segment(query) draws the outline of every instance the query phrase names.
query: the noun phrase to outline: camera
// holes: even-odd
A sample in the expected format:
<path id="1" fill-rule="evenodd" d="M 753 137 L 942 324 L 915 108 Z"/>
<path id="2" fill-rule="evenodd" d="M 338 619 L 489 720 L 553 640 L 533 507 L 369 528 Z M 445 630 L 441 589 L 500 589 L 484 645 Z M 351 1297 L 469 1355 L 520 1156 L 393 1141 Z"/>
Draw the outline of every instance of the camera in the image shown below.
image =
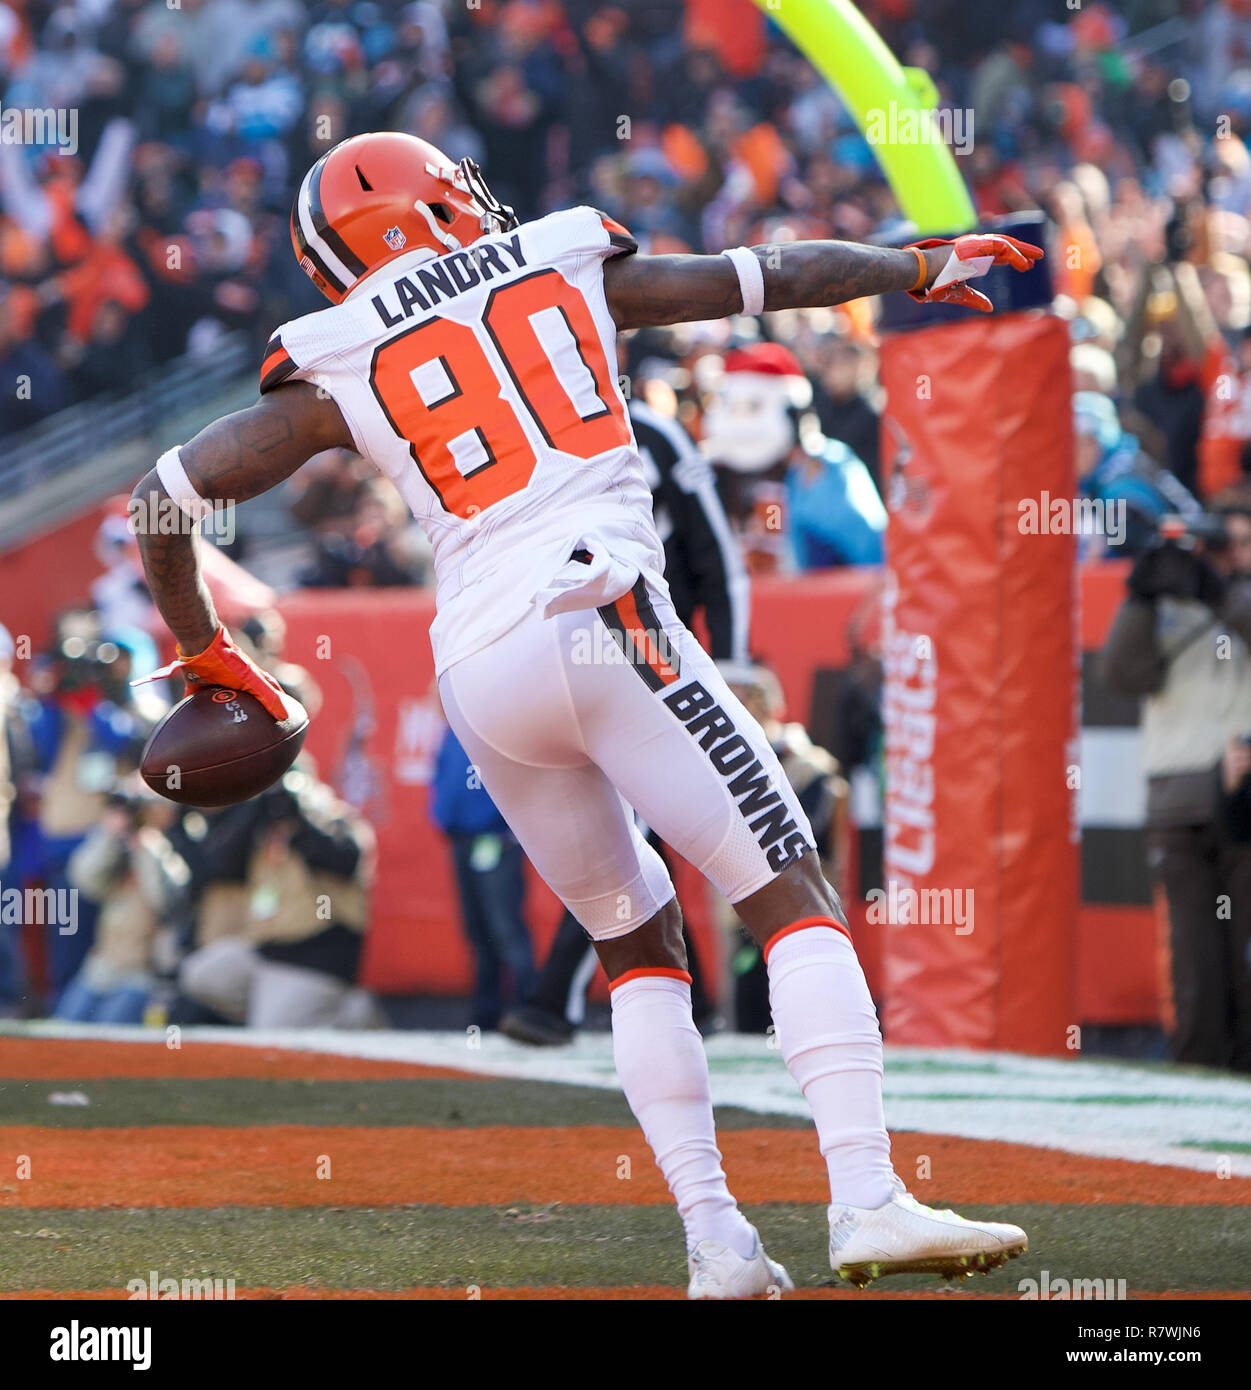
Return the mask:
<path id="1" fill-rule="evenodd" d="M 1210 559 L 1228 548 L 1229 538 L 1223 520 L 1218 516 L 1200 513 L 1190 516 L 1170 515 L 1160 518 L 1153 543 L 1137 560 L 1129 576 L 1129 590 L 1141 598 L 1151 601 L 1161 597 L 1199 601 L 1214 609 L 1222 602 L 1226 583 Z"/>
<path id="2" fill-rule="evenodd" d="M 1192 516 L 1186 517 L 1176 514 L 1168 514 L 1161 517 L 1157 527 L 1157 535 L 1159 542 L 1166 544 L 1170 543 L 1182 549 L 1192 551 L 1201 548 L 1209 552 L 1219 552 L 1228 548 L 1229 536 L 1223 518 L 1212 513 L 1199 513 Z"/>
<path id="3" fill-rule="evenodd" d="M 94 691 L 106 698 L 115 699 L 126 692 L 125 654 L 119 644 L 100 637 L 98 621 L 92 612 L 73 612 L 63 615 L 58 624 L 53 646 L 47 654 L 52 670 L 53 691 L 60 696 Z"/>

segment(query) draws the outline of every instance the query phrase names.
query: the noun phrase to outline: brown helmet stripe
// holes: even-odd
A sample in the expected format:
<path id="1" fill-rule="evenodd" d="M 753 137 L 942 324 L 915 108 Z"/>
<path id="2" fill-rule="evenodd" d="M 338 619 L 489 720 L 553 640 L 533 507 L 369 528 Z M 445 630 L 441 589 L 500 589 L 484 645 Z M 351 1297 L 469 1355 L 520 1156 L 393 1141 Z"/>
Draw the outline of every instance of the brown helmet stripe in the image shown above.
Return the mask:
<path id="1" fill-rule="evenodd" d="M 342 294 L 346 291 L 347 285 L 331 271 L 314 246 L 312 246 L 304 230 L 299 213 L 303 194 L 297 194 L 291 217 L 291 226 L 301 260 L 307 259 L 321 277 L 333 289 Z"/>
<path id="2" fill-rule="evenodd" d="M 314 166 L 309 181 L 309 205 L 314 230 L 356 279 L 367 273 L 369 267 L 347 244 L 337 230 L 329 223 L 324 210 L 320 192 L 320 182 L 327 156 L 324 155 Z"/>

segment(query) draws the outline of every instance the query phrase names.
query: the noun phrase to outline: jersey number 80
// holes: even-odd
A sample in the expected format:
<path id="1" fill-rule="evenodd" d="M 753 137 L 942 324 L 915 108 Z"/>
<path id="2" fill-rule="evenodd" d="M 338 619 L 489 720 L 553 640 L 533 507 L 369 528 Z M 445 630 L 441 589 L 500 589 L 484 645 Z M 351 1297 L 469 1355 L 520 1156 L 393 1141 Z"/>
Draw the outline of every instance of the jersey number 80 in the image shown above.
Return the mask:
<path id="1" fill-rule="evenodd" d="M 501 394 L 502 380 L 479 334 L 489 339 L 531 423 L 549 447 L 583 460 L 630 443 L 630 430 L 591 312 L 582 294 L 550 267 L 494 289 L 486 300 L 478 327 L 434 317 L 381 344 L 374 354 L 370 383 L 376 398 L 398 436 L 409 443 L 413 459 L 447 511 L 467 519 L 527 486 L 538 459 L 518 411 Z"/>

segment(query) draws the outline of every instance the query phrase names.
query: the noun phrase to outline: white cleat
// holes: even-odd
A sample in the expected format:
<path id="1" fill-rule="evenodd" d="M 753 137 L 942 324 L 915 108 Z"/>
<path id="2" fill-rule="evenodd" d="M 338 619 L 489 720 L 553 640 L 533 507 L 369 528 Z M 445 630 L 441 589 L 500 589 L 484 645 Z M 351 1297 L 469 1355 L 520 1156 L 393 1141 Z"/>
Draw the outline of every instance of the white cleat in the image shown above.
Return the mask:
<path id="1" fill-rule="evenodd" d="M 880 1276 L 896 1273 L 935 1273 L 949 1279 L 964 1278 L 996 1268 L 1029 1249 L 1026 1233 L 1016 1226 L 1003 1223 L 969 1221 L 946 1209 L 933 1209 L 918 1202 L 897 1178 L 897 1188 L 882 1206 L 872 1209 L 841 1205 L 830 1205 L 830 1264 L 836 1275 L 861 1289 Z"/>
<path id="2" fill-rule="evenodd" d="M 757 1233 L 752 1227 L 756 1247 L 750 1257 L 742 1257 L 722 1242 L 714 1240 L 702 1240 L 688 1256 L 689 1275 L 688 1298 L 692 1300 L 715 1299 L 742 1299 L 793 1291 L 793 1282 L 784 1267 L 767 1256 Z"/>

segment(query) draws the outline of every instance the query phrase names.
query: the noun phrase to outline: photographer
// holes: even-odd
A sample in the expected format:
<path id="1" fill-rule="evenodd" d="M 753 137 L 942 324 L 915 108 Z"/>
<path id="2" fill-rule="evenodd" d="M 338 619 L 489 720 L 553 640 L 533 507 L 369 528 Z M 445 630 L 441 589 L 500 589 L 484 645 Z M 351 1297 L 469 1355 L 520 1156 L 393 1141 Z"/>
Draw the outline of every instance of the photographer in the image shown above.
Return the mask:
<path id="1" fill-rule="evenodd" d="M 90 611 L 68 612 L 60 618 L 53 648 L 40 659 L 32 676 L 33 694 L 29 725 L 40 780 L 38 817 L 45 885 L 55 891 L 68 890 L 68 860 L 102 816 L 119 777 L 136 767 L 150 723 L 137 714 L 127 683 L 131 671 L 130 652 L 120 643 L 101 635 L 97 616 Z M 52 1005 L 86 957 L 94 939 L 96 907 L 89 898 L 83 899 L 74 924 L 49 923 L 47 936 Z"/>
<path id="2" fill-rule="evenodd" d="M 7 628 L 0 624 L 0 886 L 21 888 L 27 875 L 33 827 L 29 820 L 30 785 L 34 776 L 34 753 L 24 712 L 24 697 L 18 680 L 12 669 L 16 646 Z M 21 938 L 21 924 L 0 919 L 0 1017 L 21 1016 L 26 1006 L 28 979 Z"/>
<path id="3" fill-rule="evenodd" d="M 262 795 L 223 812 L 202 839 L 207 847 L 225 835 L 246 858 L 247 909 L 242 932 L 220 934 L 196 948 L 182 963 L 179 982 L 184 995 L 224 1018 L 256 1027 L 363 1027 L 378 1022 L 378 1009 L 369 995 L 355 986 L 368 920 L 375 840 L 368 824 L 327 787 L 297 767 Z"/>
<path id="4" fill-rule="evenodd" d="M 1218 771 L 1230 743 L 1251 731 L 1251 499 L 1230 496 L 1214 517 L 1162 525 L 1159 541 L 1138 559 L 1128 579 L 1129 593 L 1113 623 L 1097 667 L 1101 683 L 1122 694 L 1143 697 L 1141 731 L 1148 790 L 1146 822 L 1150 869 L 1167 900 L 1174 1014 L 1171 1048 L 1175 1061 L 1251 1071 L 1251 995 L 1247 949 L 1251 941 L 1251 844 L 1232 837 L 1222 803 Z"/>
<path id="5" fill-rule="evenodd" d="M 153 953 L 159 931 L 181 910 L 191 875 L 185 863 L 174 851 L 164 833 L 173 822 L 177 808 L 151 792 L 136 778 L 123 784 L 109 797 L 109 808 L 68 860 L 67 875 L 70 884 L 98 908 L 96 939 L 81 968 L 63 991 L 55 1012 L 57 1018 L 75 1022 L 141 1023 L 154 984 Z"/>

